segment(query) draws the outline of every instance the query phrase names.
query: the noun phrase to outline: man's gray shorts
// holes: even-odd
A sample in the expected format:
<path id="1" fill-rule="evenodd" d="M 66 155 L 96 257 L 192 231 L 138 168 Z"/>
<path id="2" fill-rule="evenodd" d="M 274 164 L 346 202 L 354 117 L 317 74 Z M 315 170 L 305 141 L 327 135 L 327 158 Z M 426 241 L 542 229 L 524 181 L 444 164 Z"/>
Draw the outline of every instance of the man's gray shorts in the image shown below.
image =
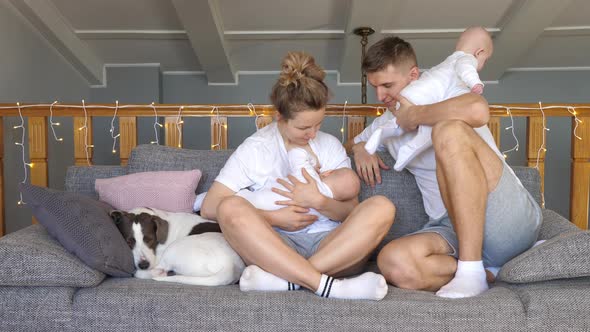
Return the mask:
<path id="1" fill-rule="evenodd" d="M 531 247 L 536 241 L 542 221 L 542 213 L 539 206 L 531 195 L 522 185 L 509 166 L 504 163 L 503 173 L 495 190 L 489 194 L 486 211 L 486 220 L 484 230 L 483 255 L 483 262 L 485 267 L 500 267 L 514 257 Z M 433 232 L 438 233 L 449 243 L 453 250 L 452 255 L 458 259 L 458 242 L 457 237 L 449 217 L 446 215 L 439 219 L 430 221 L 420 230 L 412 234 Z"/>
<path id="2" fill-rule="evenodd" d="M 307 259 L 316 253 L 322 241 L 326 236 L 333 231 L 324 231 L 326 232 L 308 233 L 288 233 L 278 232 L 278 233 L 286 244 L 295 250 L 302 256 Z"/>

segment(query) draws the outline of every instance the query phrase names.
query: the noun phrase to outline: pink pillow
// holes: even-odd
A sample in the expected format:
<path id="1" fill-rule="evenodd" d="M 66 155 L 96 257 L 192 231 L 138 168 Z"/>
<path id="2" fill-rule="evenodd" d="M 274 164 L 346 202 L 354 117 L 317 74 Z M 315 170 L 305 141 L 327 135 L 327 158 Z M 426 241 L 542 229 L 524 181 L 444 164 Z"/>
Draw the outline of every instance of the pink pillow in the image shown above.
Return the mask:
<path id="1" fill-rule="evenodd" d="M 109 204 L 116 209 L 127 211 L 137 207 L 148 207 L 175 212 L 193 212 L 193 207 L 196 197 L 195 191 L 202 174 L 200 170 L 191 170 L 189 171 L 171 171 L 143 172 L 105 179 L 97 179 L 95 182 L 95 189 L 99 195 L 99 199 Z"/>

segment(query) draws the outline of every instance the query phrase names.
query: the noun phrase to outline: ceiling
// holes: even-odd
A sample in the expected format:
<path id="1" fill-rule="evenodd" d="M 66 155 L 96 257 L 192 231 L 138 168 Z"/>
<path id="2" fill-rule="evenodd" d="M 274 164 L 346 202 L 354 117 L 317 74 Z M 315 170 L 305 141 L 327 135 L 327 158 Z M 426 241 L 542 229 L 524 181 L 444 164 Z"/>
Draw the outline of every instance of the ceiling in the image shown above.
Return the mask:
<path id="1" fill-rule="evenodd" d="M 351 32 L 357 27 L 370 25 L 376 32 L 369 39 L 369 45 L 384 36 L 397 35 L 411 42 L 416 50 L 421 68 L 428 68 L 440 62 L 453 51 L 456 38 L 464 28 L 475 25 L 485 26 L 494 35 L 495 53 L 480 76 L 487 81 L 499 80 L 507 71 L 560 70 L 590 70 L 590 1 L 583 0 L 305 0 L 34 0 L 8 0 L 16 15 L 31 24 L 91 85 L 103 84 L 104 67 L 110 65 L 158 64 L 164 73 L 203 73 L 211 84 L 234 84 L 238 74 L 275 71 L 280 70 L 280 60 L 289 50 L 303 50 L 312 54 L 325 69 L 339 73 L 339 83 L 358 82 L 360 77 L 361 38 Z"/>

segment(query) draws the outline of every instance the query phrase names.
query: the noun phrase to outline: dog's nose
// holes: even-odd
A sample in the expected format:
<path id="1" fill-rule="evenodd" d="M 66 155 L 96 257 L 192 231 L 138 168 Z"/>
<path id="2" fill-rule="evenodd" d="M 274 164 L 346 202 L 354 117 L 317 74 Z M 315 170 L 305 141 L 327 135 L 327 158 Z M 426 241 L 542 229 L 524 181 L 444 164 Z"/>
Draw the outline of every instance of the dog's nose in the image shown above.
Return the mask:
<path id="1" fill-rule="evenodd" d="M 144 270 L 148 269 L 150 264 L 149 263 L 148 261 L 143 260 L 138 263 L 138 267 L 143 270 Z"/>

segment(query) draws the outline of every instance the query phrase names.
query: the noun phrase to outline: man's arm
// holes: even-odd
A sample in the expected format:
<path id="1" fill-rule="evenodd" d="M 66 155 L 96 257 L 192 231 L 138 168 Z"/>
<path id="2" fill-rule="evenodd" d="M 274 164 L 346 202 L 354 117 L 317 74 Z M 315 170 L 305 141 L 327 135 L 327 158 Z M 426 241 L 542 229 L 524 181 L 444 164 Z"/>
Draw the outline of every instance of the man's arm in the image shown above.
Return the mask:
<path id="1" fill-rule="evenodd" d="M 415 130 L 420 125 L 434 126 L 438 122 L 446 120 L 462 120 L 472 127 L 476 128 L 487 124 L 489 120 L 489 110 L 487 101 L 482 96 L 472 93 L 468 93 L 436 103 L 427 105 L 413 105 L 403 97 L 399 97 L 401 106 L 398 110 L 392 111 L 397 118 L 398 124 L 407 131 Z"/>

